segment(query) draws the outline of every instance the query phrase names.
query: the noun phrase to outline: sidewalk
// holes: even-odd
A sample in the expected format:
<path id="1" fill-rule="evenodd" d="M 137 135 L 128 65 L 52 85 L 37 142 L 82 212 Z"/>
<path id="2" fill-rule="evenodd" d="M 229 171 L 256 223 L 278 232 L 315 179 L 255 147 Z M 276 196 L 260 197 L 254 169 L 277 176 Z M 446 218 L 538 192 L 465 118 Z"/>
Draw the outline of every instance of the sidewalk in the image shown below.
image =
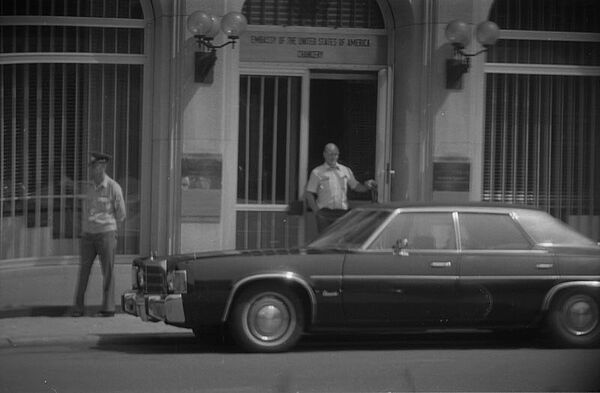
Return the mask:
<path id="1" fill-rule="evenodd" d="M 114 335 L 165 334 L 192 334 L 191 330 L 174 327 L 161 322 L 154 323 L 142 321 L 138 318 L 127 314 L 117 314 L 113 317 L 97 317 L 87 316 L 75 318 L 71 317 L 49 317 L 45 316 L 31 317 L 0 318 L 0 348 L 79 343 L 96 344 L 104 335 Z"/>
<path id="2" fill-rule="evenodd" d="M 79 261 L 78 257 L 55 258 L 9 261 L 0 261 L 0 318 L 9 318 L 29 316 L 59 316 L 68 315 L 73 304 L 75 291 L 78 279 Z M 102 276 L 99 262 L 94 262 L 86 294 L 86 312 L 91 315 L 100 308 L 102 300 Z M 115 300 L 118 313 L 120 310 L 121 294 L 131 288 L 131 257 L 119 257 L 116 262 L 114 271 L 115 283 Z"/>
<path id="3" fill-rule="evenodd" d="M 191 330 L 178 328 L 161 323 L 144 322 L 137 317 L 121 313 L 121 294 L 131 288 L 131 257 L 120 255 L 115 265 L 115 297 L 117 314 L 113 317 L 104 318 L 92 316 L 100 309 L 102 298 L 102 276 L 98 262 L 94 263 L 86 295 L 86 305 L 85 316 L 77 318 L 70 317 L 79 266 L 77 257 L 68 257 L 10 261 L 0 261 L 0 348 L 37 345 L 82 342 L 94 344 L 104 335 L 127 335 L 177 333 L 192 334 Z"/>

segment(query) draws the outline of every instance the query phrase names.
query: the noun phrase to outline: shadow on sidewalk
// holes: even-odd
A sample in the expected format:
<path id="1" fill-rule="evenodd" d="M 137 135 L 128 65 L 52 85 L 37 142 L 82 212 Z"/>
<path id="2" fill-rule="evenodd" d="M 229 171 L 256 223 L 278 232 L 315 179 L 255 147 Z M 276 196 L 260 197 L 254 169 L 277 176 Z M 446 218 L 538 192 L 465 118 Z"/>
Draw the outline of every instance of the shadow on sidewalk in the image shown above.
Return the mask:
<path id="1" fill-rule="evenodd" d="M 198 340 L 190 330 L 189 333 L 185 332 L 179 333 L 163 333 L 123 334 L 103 334 L 99 335 L 99 339 L 94 349 L 103 351 L 120 352 L 131 354 L 173 354 L 178 353 L 182 354 L 205 353 L 235 353 L 239 350 L 234 346 L 221 342 L 217 338 L 204 340 Z"/>
<path id="2" fill-rule="evenodd" d="M 530 348 L 547 348 L 547 344 L 541 339 L 524 333 L 508 336 L 489 333 L 472 334 L 467 333 L 409 334 L 370 335 L 340 334 L 306 335 L 291 352 L 299 353 L 306 352 L 382 351 L 397 350 L 429 350 L 433 351 L 448 350 L 469 350 L 474 349 L 507 350 Z M 121 352 L 131 354 L 163 354 L 218 353 L 227 354 L 244 353 L 241 349 L 234 344 L 231 338 L 227 340 L 216 336 L 209 336 L 201 340 L 196 338 L 191 331 L 178 333 L 110 334 L 99 335 L 100 338 L 94 349 L 104 351 Z"/>

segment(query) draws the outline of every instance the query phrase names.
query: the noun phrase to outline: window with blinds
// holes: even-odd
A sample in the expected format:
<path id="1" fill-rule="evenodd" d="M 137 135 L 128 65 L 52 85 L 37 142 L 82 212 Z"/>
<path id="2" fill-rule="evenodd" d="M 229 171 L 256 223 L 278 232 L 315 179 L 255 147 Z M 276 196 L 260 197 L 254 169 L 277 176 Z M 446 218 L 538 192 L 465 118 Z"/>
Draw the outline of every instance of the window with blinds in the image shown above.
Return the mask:
<path id="1" fill-rule="evenodd" d="M 531 204 L 541 207 L 560 217 L 570 214 L 600 214 L 600 207 L 596 201 L 600 196 L 600 156 L 600 115 L 597 109 L 600 105 L 600 78 L 578 76 L 521 75 L 489 74 L 487 81 L 486 136 L 484 170 L 484 200 Z"/>
<path id="2" fill-rule="evenodd" d="M 23 15 L 32 16 L 59 16 L 80 17 L 113 18 L 143 19 L 143 14 L 140 0 L 89 0 L 85 1 L 77 0 L 2 0 L 0 3 L 0 15 L 7 16 Z"/>
<path id="3" fill-rule="evenodd" d="M 600 2 L 584 0 L 567 1 L 515 0 L 497 0 L 492 8 L 490 19 L 498 23 L 501 29 L 510 31 L 509 38 L 501 40 L 488 53 L 487 62 L 502 65 L 486 73 L 486 97 L 483 194 L 483 200 L 527 204 L 541 208 L 569 223 L 587 235 L 600 240 L 600 95 L 600 19 Z M 552 31 L 552 35 L 539 35 L 536 31 Z"/>
<path id="4" fill-rule="evenodd" d="M 600 17 L 597 0 L 496 0 L 491 10 L 489 19 L 497 23 L 500 28 L 508 30 L 572 32 L 597 32 L 600 25 Z"/>
<path id="5" fill-rule="evenodd" d="M 1 15 L 7 23 L 0 27 L 0 53 L 10 55 L 21 52 L 38 53 L 37 62 L 22 63 L 0 59 L 0 122 L 2 127 L 0 155 L 1 204 L 0 215 L 0 259 L 69 255 L 79 253 L 82 184 L 88 180 L 89 151 L 103 151 L 113 156 L 107 173 L 122 186 L 128 210 L 128 219 L 119 229 L 118 253 L 135 254 L 139 249 L 140 154 L 143 84 L 143 66 L 138 59 L 129 62 L 128 54 L 143 54 L 143 27 L 112 28 L 90 27 L 87 17 L 104 18 L 142 18 L 139 0 L 102 0 L 86 2 L 66 0 L 43 0 L 1 1 Z M 41 26 L 27 25 L 23 16 L 48 15 L 48 20 L 59 23 L 52 17 L 61 16 L 77 17 L 76 22 L 82 26 Z M 116 58 L 109 65 L 96 62 L 78 63 L 70 57 L 81 52 L 115 54 Z"/>
<path id="6" fill-rule="evenodd" d="M 253 0 L 245 0 L 242 12 L 247 18 L 249 24 L 258 25 L 310 26 L 317 27 L 356 28 L 384 29 L 383 18 L 376 0 Z"/>
<path id="7" fill-rule="evenodd" d="M 124 28 L 112 28 L 60 26 L 0 26 L 0 53 L 48 52 L 53 53 L 73 52 L 84 53 L 105 53 L 143 54 L 143 30 L 139 30 Z"/>

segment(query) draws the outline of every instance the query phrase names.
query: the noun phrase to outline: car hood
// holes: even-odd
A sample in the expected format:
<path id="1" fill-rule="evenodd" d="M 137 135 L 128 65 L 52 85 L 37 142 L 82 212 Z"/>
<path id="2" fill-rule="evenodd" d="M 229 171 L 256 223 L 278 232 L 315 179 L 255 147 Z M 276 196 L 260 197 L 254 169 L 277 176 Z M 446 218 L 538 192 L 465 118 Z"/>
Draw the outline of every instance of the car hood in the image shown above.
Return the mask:
<path id="1" fill-rule="evenodd" d="M 240 256 L 245 257 L 277 256 L 288 255 L 308 255 L 331 254 L 340 254 L 348 252 L 348 250 L 340 249 L 325 249 L 303 248 L 294 248 L 292 249 L 268 249 L 212 251 L 188 253 L 177 254 L 165 256 L 141 257 L 136 258 L 133 262 L 134 265 L 143 266 L 143 265 L 152 264 L 166 265 L 167 270 L 171 270 L 177 267 L 178 263 L 189 262 L 197 260 L 214 259 L 219 258 Z"/>

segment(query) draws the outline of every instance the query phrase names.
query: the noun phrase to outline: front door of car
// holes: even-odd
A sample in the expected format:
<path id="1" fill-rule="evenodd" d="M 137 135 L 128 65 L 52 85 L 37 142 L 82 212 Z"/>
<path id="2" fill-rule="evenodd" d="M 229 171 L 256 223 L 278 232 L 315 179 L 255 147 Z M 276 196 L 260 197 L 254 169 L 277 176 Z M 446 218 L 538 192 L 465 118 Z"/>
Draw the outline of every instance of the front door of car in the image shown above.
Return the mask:
<path id="1" fill-rule="evenodd" d="M 367 250 L 347 254 L 343 270 L 342 292 L 345 316 L 350 325 L 390 326 L 439 326 L 445 324 L 454 311 L 456 282 L 458 277 L 458 256 L 451 213 L 401 213 L 396 216 Z M 408 243 L 400 252 L 393 251 L 396 241 L 407 239 Z"/>
<path id="2" fill-rule="evenodd" d="M 483 325 L 496 326 L 508 324 L 528 324 L 537 316 L 546 293 L 555 284 L 558 273 L 553 254 L 543 249 L 535 249 L 526 235 L 508 214 L 459 213 L 459 222 L 461 245 L 460 274 L 458 290 L 459 302 L 457 322 L 463 325 Z"/>

